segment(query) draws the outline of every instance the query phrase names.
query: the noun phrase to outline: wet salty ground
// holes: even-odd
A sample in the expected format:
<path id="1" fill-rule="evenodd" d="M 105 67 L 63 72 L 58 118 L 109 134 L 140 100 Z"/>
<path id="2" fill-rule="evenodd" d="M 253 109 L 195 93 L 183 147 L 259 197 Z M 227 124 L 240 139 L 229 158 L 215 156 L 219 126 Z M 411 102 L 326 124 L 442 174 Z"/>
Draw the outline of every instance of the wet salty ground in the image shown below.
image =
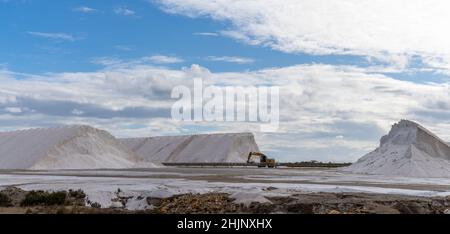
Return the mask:
<path id="1" fill-rule="evenodd" d="M 364 198 L 367 204 L 374 204 L 368 200 L 377 201 L 381 199 L 381 204 L 391 204 L 381 208 L 376 204 L 374 210 L 379 209 L 396 213 L 398 209 L 390 209 L 403 198 L 408 199 L 412 198 L 416 202 L 419 198 L 419 208 L 411 208 L 425 211 L 423 213 L 443 212 L 447 209 L 446 196 L 450 195 L 450 178 L 413 178 L 354 174 L 343 172 L 338 169 L 288 168 L 267 169 L 259 168 L 179 168 L 167 167 L 162 168 L 122 170 L 68 170 L 46 171 L 8 170 L 0 171 L 0 187 L 14 186 L 26 190 L 59 190 L 80 189 L 85 192 L 87 202 L 101 204 L 101 208 L 117 208 L 131 210 L 146 210 L 158 208 L 158 204 L 151 204 L 156 199 L 168 199 L 181 194 L 224 194 L 235 204 L 242 204 L 247 207 L 254 202 L 253 207 L 260 212 L 264 212 L 263 207 L 269 207 L 267 212 L 291 212 L 292 207 L 299 206 L 311 211 L 325 213 L 332 210 L 334 206 L 343 208 L 337 212 L 347 212 L 345 207 L 354 207 L 364 206 Z M 439 208 L 428 210 L 420 207 L 430 207 L 430 203 L 439 204 Z M 294 202 L 291 208 L 279 206 L 290 203 L 286 201 Z M 299 200 L 310 205 L 303 206 L 297 204 Z M 242 208 L 235 211 L 252 212 Z M 338 205 L 344 201 L 351 205 Z M 347 208 L 355 212 L 356 208 Z M 167 205 L 172 209 L 176 210 L 173 206 Z M 185 201 L 179 199 L 175 202 Z M 261 204 L 255 208 L 256 203 Z M 333 204 L 324 206 L 330 202 Z"/>

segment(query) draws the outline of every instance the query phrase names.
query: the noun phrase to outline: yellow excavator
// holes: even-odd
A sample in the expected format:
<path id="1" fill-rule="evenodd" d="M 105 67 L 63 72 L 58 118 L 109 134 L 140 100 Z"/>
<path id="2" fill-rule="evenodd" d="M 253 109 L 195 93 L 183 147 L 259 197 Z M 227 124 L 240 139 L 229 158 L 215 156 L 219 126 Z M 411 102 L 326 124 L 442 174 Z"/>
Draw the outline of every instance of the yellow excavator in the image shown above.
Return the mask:
<path id="1" fill-rule="evenodd" d="M 265 167 L 272 168 L 276 167 L 276 162 L 274 158 L 269 158 L 264 154 L 260 152 L 250 152 L 248 156 L 248 157 L 247 163 L 249 164 L 256 163 L 251 159 L 258 156 L 260 160 L 259 161 L 258 167 Z"/>

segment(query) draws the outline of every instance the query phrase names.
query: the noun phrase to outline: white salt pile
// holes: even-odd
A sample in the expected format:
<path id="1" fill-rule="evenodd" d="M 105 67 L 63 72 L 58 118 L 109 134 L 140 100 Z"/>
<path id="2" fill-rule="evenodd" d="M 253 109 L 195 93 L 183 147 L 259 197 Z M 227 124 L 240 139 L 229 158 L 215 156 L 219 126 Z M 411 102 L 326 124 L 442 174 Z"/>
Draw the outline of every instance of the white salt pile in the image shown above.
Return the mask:
<path id="1" fill-rule="evenodd" d="M 450 177 L 450 146 L 438 137 L 418 124 L 414 122 L 406 120 L 402 120 L 398 123 L 394 124 L 388 135 L 382 137 L 380 141 L 380 145 L 377 149 L 361 158 L 355 163 L 343 170 L 357 173 L 376 174 L 392 175 L 416 177 Z"/>
<path id="2" fill-rule="evenodd" d="M 10 132 L 0 132 L 0 169 L 87 169 L 110 168 L 138 168 L 155 167 L 155 162 L 245 162 L 250 151 L 259 151 L 252 133 L 213 134 L 181 136 L 117 139 L 107 132 L 87 126 L 71 126 L 23 130 Z"/>
<path id="3" fill-rule="evenodd" d="M 128 147 L 143 159 L 150 162 L 209 162 L 246 162 L 249 152 L 259 150 L 252 133 L 227 133 L 223 134 L 209 134 L 181 136 L 170 136 L 139 138 L 133 138 L 121 139 L 121 142 Z"/>
<path id="4" fill-rule="evenodd" d="M 85 169 L 108 168 L 121 168 L 142 167 L 138 156 L 122 144 L 108 132 L 87 126 L 76 126 L 24 130 L 0 133 L 0 169 Z M 145 167 L 153 166 L 148 162 Z"/>

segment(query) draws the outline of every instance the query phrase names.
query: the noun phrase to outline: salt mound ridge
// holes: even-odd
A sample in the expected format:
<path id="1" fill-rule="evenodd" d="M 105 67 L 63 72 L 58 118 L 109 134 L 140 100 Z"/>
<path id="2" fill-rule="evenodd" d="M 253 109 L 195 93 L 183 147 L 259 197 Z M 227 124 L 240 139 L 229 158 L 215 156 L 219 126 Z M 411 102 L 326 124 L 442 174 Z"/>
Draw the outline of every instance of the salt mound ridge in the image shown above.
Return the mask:
<path id="1" fill-rule="evenodd" d="M 420 125 L 414 122 L 406 120 L 402 120 L 398 123 L 393 125 L 388 135 L 383 136 L 380 141 L 380 146 L 372 152 L 362 157 L 355 163 L 343 170 L 357 173 L 378 174 L 403 176 L 418 177 L 450 177 L 450 146 L 438 137 Z"/>
<path id="2" fill-rule="evenodd" d="M 167 136 L 140 138 L 130 138 L 120 139 L 123 144 L 127 146 L 145 161 L 154 162 L 242 162 L 246 162 L 249 152 L 259 150 L 252 133 L 225 133 L 223 134 L 209 134 L 197 135 L 175 136 Z"/>
<path id="3" fill-rule="evenodd" d="M 139 157 L 121 143 L 108 132 L 87 126 L 74 125 L 70 126 L 50 128 L 34 129 L 0 133 L 0 169 L 85 169 L 108 168 L 120 168 L 143 167 L 139 162 Z M 153 166 L 147 163 L 145 167 Z"/>

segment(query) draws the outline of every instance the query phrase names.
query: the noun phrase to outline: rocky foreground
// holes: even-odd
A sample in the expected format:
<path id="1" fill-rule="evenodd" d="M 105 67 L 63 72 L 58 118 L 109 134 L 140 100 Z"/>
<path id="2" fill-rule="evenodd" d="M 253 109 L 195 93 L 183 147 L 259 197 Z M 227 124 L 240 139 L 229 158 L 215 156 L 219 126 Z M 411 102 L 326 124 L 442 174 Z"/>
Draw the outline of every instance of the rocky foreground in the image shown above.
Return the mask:
<path id="1" fill-rule="evenodd" d="M 56 192 L 34 191 L 26 191 L 12 186 L 0 192 L 0 213 L 90 213 L 138 213 L 161 214 L 212 213 L 288 213 L 311 214 L 430 214 L 450 214 L 450 197 L 417 197 L 397 195 L 370 194 L 360 193 L 318 193 L 298 194 L 282 197 L 267 197 L 269 202 L 263 203 L 237 204 L 227 193 L 183 194 L 161 199 L 161 198 L 142 197 L 152 208 L 147 210 L 133 211 L 120 208 L 103 208 L 98 204 L 86 200 L 86 196 L 83 191 L 79 190 L 60 191 Z"/>

